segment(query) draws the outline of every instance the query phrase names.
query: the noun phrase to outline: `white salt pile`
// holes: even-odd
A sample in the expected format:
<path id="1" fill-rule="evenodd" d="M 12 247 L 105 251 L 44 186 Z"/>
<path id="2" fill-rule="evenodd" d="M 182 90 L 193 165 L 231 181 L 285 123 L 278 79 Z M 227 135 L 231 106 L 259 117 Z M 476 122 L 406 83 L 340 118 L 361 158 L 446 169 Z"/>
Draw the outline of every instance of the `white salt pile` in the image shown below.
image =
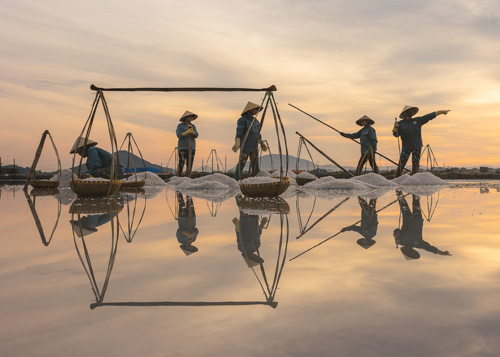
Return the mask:
<path id="1" fill-rule="evenodd" d="M 69 181 L 78 179 L 77 175 L 74 174 L 71 169 L 62 169 L 61 172 L 60 184 L 59 184 L 58 188 L 69 188 L 70 186 Z M 50 179 L 51 181 L 55 181 L 59 178 L 57 174 Z"/>
<path id="2" fill-rule="evenodd" d="M 448 184 L 447 182 L 429 172 L 422 172 L 424 173 L 419 173 L 412 175 L 404 175 L 394 179 L 391 181 L 400 185 L 409 186 L 419 186 L 438 185 L 447 186 Z"/>
<path id="3" fill-rule="evenodd" d="M 262 170 L 258 172 L 256 176 L 257 177 L 269 177 L 271 176 L 269 172 L 265 170 Z"/>
<path id="4" fill-rule="evenodd" d="M 245 179 L 244 179 L 240 182 L 243 184 L 265 184 L 279 182 L 279 179 L 278 179 L 274 177 L 250 177 Z"/>
<path id="5" fill-rule="evenodd" d="M 316 179 L 316 176 L 308 172 L 304 172 L 306 171 L 299 173 L 297 176 L 297 178 L 305 179 L 309 179 L 313 180 Z"/>
<path id="6" fill-rule="evenodd" d="M 286 175 L 286 176 L 292 179 L 294 179 L 296 178 L 296 174 L 293 171 L 289 170 L 288 171 Z M 280 171 L 278 170 L 276 170 L 270 174 L 271 177 L 275 177 L 279 178 L 280 176 Z"/>
<path id="7" fill-rule="evenodd" d="M 122 181 L 127 182 L 133 182 L 142 180 L 146 180 L 144 187 L 162 187 L 167 185 L 167 183 L 155 173 L 147 171 L 144 173 L 132 174 L 131 176 L 124 180 Z"/>
<path id="8" fill-rule="evenodd" d="M 171 183 L 169 180 L 169 184 L 177 185 L 177 190 L 196 189 L 203 189 L 201 190 L 213 189 L 217 190 L 224 189 L 239 189 L 239 186 L 236 180 L 226 175 L 219 173 L 215 173 L 210 175 L 205 176 L 194 179 L 184 178 L 179 178 Z"/>
<path id="9" fill-rule="evenodd" d="M 355 180 L 368 184 L 379 187 L 390 186 L 397 186 L 397 183 L 392 181 L 387 180 L 384 176 L 378 174 L 372 173 L 354 177 L 351 179 Z"/>
<path id="10" fill-rule="evenodd" d="M 336 179 L 330 176 L 327 176 L 314 181 L 309 182 L 302 186 L 304 189 L 323 190 L 355 190 L 364 191 L 368 189 L 376 188 L 376 186 L 356 180 L 346 179 Z"/>

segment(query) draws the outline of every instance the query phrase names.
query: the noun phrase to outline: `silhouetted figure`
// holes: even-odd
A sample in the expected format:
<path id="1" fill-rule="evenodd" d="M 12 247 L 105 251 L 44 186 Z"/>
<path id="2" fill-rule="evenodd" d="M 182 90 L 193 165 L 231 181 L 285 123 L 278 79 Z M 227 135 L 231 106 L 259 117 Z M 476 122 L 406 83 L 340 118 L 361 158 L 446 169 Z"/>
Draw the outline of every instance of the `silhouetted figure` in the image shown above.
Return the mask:
<path id="1" fill-rule="evenodd" d="M 358 201 L 360 205 L 361 209 L 361 217 L 360 226 L 354 225 L 349 226 L 345 227 L 341 230 L 342 232 L 349 231 L 353 231 L 357 232 L 364 237 L 357 240 L 357 244 L 366 249 L 367 249 L 374 245 L 376 242 L 373 238 L 376 236 L 378 227 L 378 216 L 376 210 L 376 199 L 371 199 L 368 204 L 365 199 L 361 197 L 358 197 Z"/>
<path id="2" fill-rule="evenodd" d="M 177 127 L 176 132 L 178 139 L 178 155 L 179 153 L 178 161 L 177 176 L 181 177 L 184 165 L 186 164 L 186 176 L 190 178 L 196 150 L 196 138 L 198 137 L 198 133 L 196 127 L 192 122 L 199 116 L 189 111 L 186 111 L 179 120 L 180 122 Z"/>
<path id="3" fill-rule="evenodd" d="M 239 220 L 236 216 L 232 221 L 235 227 L 238 248 L 249 267 L 265 262 L 259 255 L 258 252 L 261 242 L 262 227 L 267 223 L 267 219 L 265 216 L 259 224 L 259 215 L 252 215 L 244 213 L 240 209 L 240 215 Z"/>
<path id="4" fill-rule="evenodd" d="M 187 256 L 198 251 L 198 248 L 192 244 L 196 239 L 198 235 L 199 231 L 196 227 L 196 216 L 192 198 L 186 195 L 186 201 L 182 194 L 178 192 L 176 192 L 178 203 L 178 228 L 176 234 L 178 242 L 181 243 L 180 247 Z"/>
<path id="5" fill-rule="evenodd" d="M 442 251 L 423 240 L 423 222 L 424 222 L 420 205 L 420 197 L 412 193 L 412 204 L 413 212 L 410 208 L 402 192 L 396 190 L 402 216 L 402 227 L 395 229 L 393 234 L 397 245 L 402 245 L 401 250 L 406 259 L 419 259 L 421 254 L 413 248 L 422 249 L 435 254 L 444 255 L 452 255 L 447 251 Z"/>

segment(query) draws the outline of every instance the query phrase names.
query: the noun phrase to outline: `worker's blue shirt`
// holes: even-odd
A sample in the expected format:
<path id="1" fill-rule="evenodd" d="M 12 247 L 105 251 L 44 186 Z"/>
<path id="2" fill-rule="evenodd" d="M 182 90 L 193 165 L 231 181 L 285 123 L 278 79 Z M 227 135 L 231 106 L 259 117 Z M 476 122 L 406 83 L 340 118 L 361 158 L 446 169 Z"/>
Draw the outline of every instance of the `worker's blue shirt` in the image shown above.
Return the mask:
<path id="1" fill-rule="evenodd" d="M 377 137 L 375 129 L 371 125 L 367 125 L 363 127 L 357 132 L 352 134 L 346 134 L 347 138 L 355 139 L 360 138 L 361 146 L 361 154 L 364 155 L 368 151 L 371 146 L 375 152 L 377 149 Z"/>
<path id="2" fill-rule="evenodd" d="M 179 123 L 176 130 L 176 134 L 179 139 L 178 142 L 178 149 L 181 150 L 188 150 L 188 146 L 193 151 L 197 150 L 196 149 L 196 142 L 195 138 L 199 137 L 198 136 L 198 133 L 196 128 L 194 124 L 191 122 L 190 126 L 191 125 L 195 133 L 195 135 L 190 135 L 182 136 L 182 133 L 189 129 L 185 122 L 180 122 L 182 123 Z"/>
<path id="3" fill-rule="evenodd" d="M 112 155 L 108 152 L 95 146 L 92 146 L 87 149 L 87 160 L 86 164 L 90 174 L 92 175 L 96 174 L 96 171 L 100 169 L 111 169 L 112 162 L 113 158 Z"/>
<path id="4" fill-rule="evenodd" d="M 401 136 L 402 148 L 406 152 L 422 148 L 423 144 L 422 145 L 421 127 L 429 121 L 435 118 L 436 116 L 435 112 L 419 117 L 415 117 L 410 119 L 401 120 L 397 122 L 399 126 L 397 132 L 392 132 L 395 137 Z"/>
<path id="5" fill-rule="evenodd" d="M 255 145 L 261 137 L 259 133 L 259 121 L 252 116 L 247 114 L 243 114 L 237 121 L 236 138 L 240 138 L 242 147 L 242 152 L 253 152 Z M 248 130 L 248 135 L 245 142 L 243 143 L 246 134 Z"/>

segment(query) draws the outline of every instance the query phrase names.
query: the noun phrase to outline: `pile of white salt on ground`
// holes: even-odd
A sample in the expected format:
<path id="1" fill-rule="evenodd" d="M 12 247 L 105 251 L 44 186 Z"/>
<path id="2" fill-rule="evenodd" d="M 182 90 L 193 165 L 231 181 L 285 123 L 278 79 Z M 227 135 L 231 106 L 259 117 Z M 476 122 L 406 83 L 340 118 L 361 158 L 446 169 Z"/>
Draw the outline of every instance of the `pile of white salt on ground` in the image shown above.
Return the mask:
<path id="1" fill-rule="evenodd" d="M 162 187 L 167 186 L 167 183 L 155 173 L 147 171 L 146 172 L 134 174 L 133 174 L 121 181 L 126 182 L 132 182 L 145 180 L 146 181 L 144 187 Z"/>
<path id="2" fill-rule="evenodd" d="M 213 174 L 194 179 L 192 179 L 185 177 L 174 177 L 168 181 L 168 186 L 180 192 L 190 196 L 204 199 L 215 202 L 221 202 L 233 197 L 239 193 L 240 191 L 238 182 L 229 176 L 219 173 L 215 173 Z"/>

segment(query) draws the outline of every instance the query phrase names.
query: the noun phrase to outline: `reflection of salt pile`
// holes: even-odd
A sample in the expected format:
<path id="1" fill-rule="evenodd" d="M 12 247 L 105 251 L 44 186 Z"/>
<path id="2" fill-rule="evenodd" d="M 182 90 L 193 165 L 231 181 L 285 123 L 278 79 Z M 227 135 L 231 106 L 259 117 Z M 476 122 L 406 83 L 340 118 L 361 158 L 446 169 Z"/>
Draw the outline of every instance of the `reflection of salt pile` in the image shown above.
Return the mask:
<path id="1" fill-rule="evenodd" d="M 411 176 L 409 175 L 404 175 L 394 179 L 393 182 L 394 182 L 400 185 L 409 186 L 421 186 L 438 185 L 447 186 L 448 184 L 447 182 L 429 172 L 422 173 L 418 173 Z"/>
<path id="2" fill-rule="evenodd" d="M 215 202 L 221 202 L 233 197 L 240 192 L 237 181 L 221 173 L 215 173 L 213 174 L 194 179 L 186 178 L 188 177 L 175 178 L 168 182 L 168 186 L 175 186 L 175 190 L 193 197 L 201 198 Z"/>

